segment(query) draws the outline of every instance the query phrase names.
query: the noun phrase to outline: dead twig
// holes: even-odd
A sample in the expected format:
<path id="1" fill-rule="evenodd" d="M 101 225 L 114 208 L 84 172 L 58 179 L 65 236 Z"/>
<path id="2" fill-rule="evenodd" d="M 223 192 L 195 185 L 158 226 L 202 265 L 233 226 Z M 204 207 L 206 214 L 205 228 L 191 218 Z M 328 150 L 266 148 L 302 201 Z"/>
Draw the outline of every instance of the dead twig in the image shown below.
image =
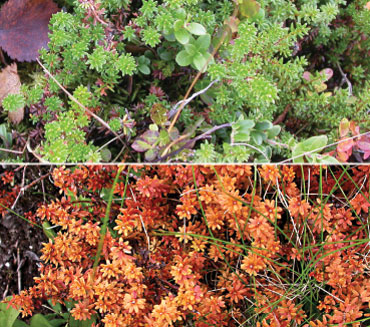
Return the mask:
<path id="1" fill-rule="evenodd" d="M 291 108 L 291 104 L 287 104 L 285 108 L 284 109 L 284 110 L 273 122 L 274 125 L 277 125 L 281 123 L 285 120 L 287 114 L 290 110 Z"/>
<path id="2" fill-rule="evenodd" d="M 227 123 L 222 125 L 216 126 L 214 127 L 202 134 L 192 139 L 187 142 L 182 146 L 178 149 L 170 153 L 164 155 L 157 160 L 157 161 L 161 161 L 165 160 L 170 157 L 175 155 L 182 151 L 184 149 L 188 147 L 193 143 L 201 139 L 207 138 L 210 134 L 216 131 L 216 130 L 232 126 L 232 123 Z"/>
<path id="3" fill-rule="evenodd" d="M 352 96 L 352 85 L 348 78 L 347 79 L 347 74 L 344 73 L 339 63 L 340 62 L 337 62 L 337 66 L 342 76 L 342 80 L 340 85 L 341 85 L 345 82 L 348 86 L 348 95 L 349 97 Z"/>
<path id="4" fill-rule="evenodd" d="M 184 107 L 196 97 L 204 93 L 211 87 L 220 80 L 213 80 L 208 86 L 201 90 L 195 93 L 189 98 L 186 101 L 185 99 L 178 102 L 175 105 L 171 110 L 168 116 L 171 118 L 176 114 L 179 109 L 178 108 L 181 104 L 183 109 L 183 107 Z"/>
<path id="5" fill-rule="evenodd" d="M 26 166 L 24 166 L 22 177 L 21 188 L 16 198 L 11 207 L 12 211 L 13 210 L 18 200 L 22 193 L 23 196 L 24 191 L 23 186 L 24 188 L 25 178 L 25 173 L 27 168 L 27 164 Z"/>
<path id="6" fill-rule="evenodd" d="M 67 90 L 61 85 L 49 71 L 40 61 L 39 59 L 36 59 L 38 63 L 43 69 L 48 76 L 68 95 L 68 97 L 82 108 L 90 115 L 96 119 L 99 123 L 115 135 L 120 142 L 127 147 L 127 146 L 118 134 L 110 128 L 109 124 L 108 124 L 102 119 L 97 115 L 90 110 L 81 103 Z"/>
<path id="7" fill-rule="evenodd" d="M 17 272 L 18 291 L 20 295 L 20 293 L 22 289 L 21 280 L 21 267 L 22 267 L 25 260 L 24 259 L 20 260 L 20 251 L 18 247 L 18 240 L 16 244 L 17 250 L 17 262 L 18 264 L 16 273 Z"/>

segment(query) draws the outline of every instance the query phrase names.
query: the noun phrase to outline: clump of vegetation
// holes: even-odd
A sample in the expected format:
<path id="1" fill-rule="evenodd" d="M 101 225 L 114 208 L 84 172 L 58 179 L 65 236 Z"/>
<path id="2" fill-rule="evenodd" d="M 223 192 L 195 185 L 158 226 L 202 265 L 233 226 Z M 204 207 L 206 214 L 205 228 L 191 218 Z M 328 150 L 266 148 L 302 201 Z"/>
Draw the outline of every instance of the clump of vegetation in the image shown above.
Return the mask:
<path id="1" fill-rule="evenodd" d="M 19 126 L 10 125 L 4 114 L 2 139 L 4 149 L 23 152 L 19 155 L 2 152 L 3 159 L 32 160 L 31 154 L 39 160 L 53 162 L 74 162 L 123 160 L 132 162 L 145 161 L 226 162 L 274 161 L 299 157 L 298 161 L 319 162 L 335 162 L 326 154 L 336 146 L 327 147 L 341 138 L 338 132 L 339 124 L 346 119 L 359 126 L 360 134 L 353 137 L 354 141 L 369 131 L 369 55 L 370 7 L 365 0 L 296 1 L 282 0 L 212 0 L 142 1 L 114 0 L 61 0 L 57 3 L 64 8 L 51 16 L 48 46 L 40 51 L 39 64 L 20 64 L 19 70 L 23 80 L 21 96 L 10 95 L 3 101 L 4 113 L 25 105 L 28 113 Z M 364 161 L 370 144 L 366 139 L 357 157 L 347 157 L 348 161 Z M 5 140 L 12 130 L 11 143 Z M 343 161 L 346 156 L 336 156 Z"/>
<path id="2" fill-rule="evenodd" d="M 11 307 L 0 305 L 0 319 L 8 322 L 5 327 L 27 326 L 17 315 L 31 316 L 31 326 L 78 326 L 82 327 L 179 326 L 287 326 L 308 327 L 344 325 L 361 326 L 369 322 L 370 286 L 368 256 L 369 232 L 369 167 L 306 166 L 178 166 L 108 166 L 59 167 L 52 171 L 53 194 L 43 194 L 45 200 L 24 218 L 43 229 L 50 240 L 43 245 L 39 275 L 35 279 L 35 285 L 8 299 Z M 3 174 L 3 189 L 12 189 L 14 172 Z M 10 197 L 3 193 L 4 213 L 16 215 L 6 208 Z M 30 191 L 35 183 L 24 178 L 25 188 Z M 49 313 L 40 312 L 42 307 Z"/>

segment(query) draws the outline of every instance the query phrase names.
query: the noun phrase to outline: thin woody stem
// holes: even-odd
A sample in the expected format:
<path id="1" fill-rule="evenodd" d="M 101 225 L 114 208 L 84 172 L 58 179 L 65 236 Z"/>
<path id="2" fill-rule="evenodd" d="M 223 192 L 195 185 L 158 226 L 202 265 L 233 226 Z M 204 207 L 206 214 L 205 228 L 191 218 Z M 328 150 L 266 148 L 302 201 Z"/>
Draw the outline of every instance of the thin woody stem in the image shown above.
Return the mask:
<path id="1" fill-rule="evenodd" d="M 68 95 L 68 97 L 82 108 L 90 115 L 95 118 L 98 122 L 114 134 L 119 141 L 124 145 L 126 146 L 126 145 L 118 134 L 114 131 L 111 128 L 106 122 L 94 113 L 81 103 L 67 90 L 62 86 L 50 72 L 39 60 L 40 59 L 36 59 L 38 63 L 43 69 L 48 76 Z"/>
<path id="2" fill-rule="evenodd" d="M 203 73 L 202 72 L 204 68 L 208 65 L 211 60 L 215 55 L 223 43 L 227 36 L 228 32 L 225 30 L 223 33 L 219 42 L 213 51 L 203 67 L 197 74 L 194 79 L 192 83 L 188 89 L 180 106 L 168 129 L 168 133 L 170 133 L 179 117 L 182 110 L 186 104 L 187 102 L 185 101 L 189 96 L 193 88 Z M 235 2 L 236 5 L 233 13 L 232 18 L 235 18 L 238 12 L 239 8 L 238 4 L 239 3 Z"/>

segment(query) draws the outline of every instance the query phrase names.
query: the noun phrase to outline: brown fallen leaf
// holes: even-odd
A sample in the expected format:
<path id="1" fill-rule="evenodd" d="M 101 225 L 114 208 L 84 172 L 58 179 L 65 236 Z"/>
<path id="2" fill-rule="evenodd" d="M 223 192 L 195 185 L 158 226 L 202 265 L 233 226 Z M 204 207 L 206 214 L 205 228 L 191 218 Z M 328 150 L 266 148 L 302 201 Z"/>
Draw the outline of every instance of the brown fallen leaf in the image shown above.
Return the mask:
<path id="1" fill-rule="evenodd" d="M 20 92 L 21 84 L 19 76 L 17 72 L 17 66 L 15 62 L 3 69 L 0 73 L 0 104 L 1 106 L 5 97 L 10 94 L 19 94 Z M 23 120 L 24 114 L 24 108 L 22 107 L 17 110 L 12 112 L 8 112 L 8 118 L 12 123 L 17 124 Z"/>
<path id="2" fill-rule="evenodd" d="M 46 48 L 49 40 L 48 35 L 48 26 L 51 16 L 59 10 L 56 4 L 51 0 L 10 0 L 1 7 L 0 14 L 0 46 L 7 52 L 10 57 L 19 61 L 34 61 L 38 56 L 38 52 L 42 47 Z"/>

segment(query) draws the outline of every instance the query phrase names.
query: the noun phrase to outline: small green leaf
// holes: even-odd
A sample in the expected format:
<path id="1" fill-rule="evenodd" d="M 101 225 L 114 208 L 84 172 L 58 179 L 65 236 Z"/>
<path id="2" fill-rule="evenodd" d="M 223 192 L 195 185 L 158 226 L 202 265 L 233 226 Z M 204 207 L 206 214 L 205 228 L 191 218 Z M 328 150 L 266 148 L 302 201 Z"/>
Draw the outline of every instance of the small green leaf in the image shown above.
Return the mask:
<path id="1" fill-rule="evenodd" d="M 135 140 L 132 145 L 132 147 L 135 151 L 140 152 L 144 152 L 151 148 L 157 140 L 159 135 L 158 131 L 149 130 L 147 131 L 137 138 Z"/>
<path id="2" fill-rule="evenodd" d="M 150 68 L 146 65 L 140 65 L 139 67 L 138 65 L 138 70 L 145 75 L 149 75 L 150 73 Z"/>
<path id="3" fill-rule="evenodd" d="M 317 136 L 311 137 L 308 139 L 302 142 L 303 146 L 305 151 L 313 151 L 317 149 L 319 149 L 327 145 L 328 139 L 329 138 L 325 135 L 319 135 L 321 136 Z"/>
<path id="4" fill-rule="evenodd" d="M 195 46 L 196 46 L 198 50 L 208 50 L 209 46 L 210 48 L 211 40 L 211 36 L 208 34 L 207 34 L 200 36 L 195 42 Z"/>
<path id="5" fill-rule="evenodd" d="M 321 71 L 320 70 L 320 75 L 324 77 L 324 81 L 328 81 L 333 75 L 333 70 L 330 68 L 326 68 Z"/>
<path id="6" fill-rule="evenodd" d="M 169 137 L 171 141 L 173 141 L 179 138 L 180 134 L 178 129 L 175 127 L 174 127 L 169 134 Z"/>
<path id="7" fill-rule="evenodd" d="M 171 52 L 167 51 L 163 48 L 159 48 L 158 51 L 159 56 L 162 60 L 167 61 L 171 60 L 172 59 L 172 55 Z"/>
<path id="8" fill-rule="evenodd" d="M 152 161 L 157 157 L 158 151 L 157 149 L 152 149 L 148 150 L 145 154 L 145 160 L 148 161 Z"/>
<path id="9" fill-rule="evenodd" d="M 293 163 L 302 163 L 304 162 L 304 158 L 303 154 L 310 152 L 310 154 L 320 151 L 327 144 L 328 140 L 327 136 L 325 135 L 321 135 L 319 136 L 315 136 L 308 139 L 295 145 L 292 150 L 292 157 L 301 156 L 299 157 L 294 159 Z"/>
<path id="10" fill-rule="evenodd" d="M 175 37 L 174 33 L 170 33 L 172 34 L 164 34 L 164 37 L 167 41 L 172 42 L 176 41 L 176 37 Z"/>
<path id="11" fill-rule="evenodd" d="M 269 121 L 264 121 L 256 123 L 255 128 L 255 129 L 260 130 L 262 131 L 267 130 L 273 127 L 273 124 Z"/>
<path id="12" fill-rule="evenodd" d="M 106 162 L 110 162 L 112 158 L 112 154 L 110 150 L 106 148 L 105 148 L 100 151 L 100 152 L 102 160 L 102 161 Z"/>
<path id="13" fill-rule="evenodd" d="M 255 0 L 239 0 L 239 11 L 242 17 L 251 18 L 257 14 L 259 12 L 260 8 L 260 4 Z"/>
<path id="14" fill-rule="evenodd" d="M 257 145 L 261 145 L 263 142 L 265 138 L 266 140 L 266 135 L 264 133 L 256 131 L 252 131 L 250 134 L 252 141 Z"/>
<path id="15" fill-rule="evenodd" d="M 180 19 L 178 21 L 177 19 L 174 23 L 174 31 L 176 31 L 181 30 L 184 26 L 184 21 Z"/>
<path id="16" fill-rule="evenodd" d="M 44 233 L 48 238 L 49 239 L 53 241 L 55 236 L 56 236 L 56 234 L 55 232 L 51 227 L 50 223 L 48 221 L 44 221 L 42 224 L 43 229 Z"/>
<path id="17" fill-rule="evenodd" d="M 176 57 L 176 62 L 181 66 L 187 66 L 191 64 L 192 62 L 192 57 L 186 52 L 188 51 L 183 50 L 179 52 Z"/>
<path id="18" fill-rule="evenodd" d="M 278 125 L 275 125 L 268 130 L 267 131 L 267 135 L 269 139 L 271 139 L 275 137 L 280 133 L 281 129 L 282 128 Z"/>
<path id="19" fill-rule="evenodd" d="M 201 24 L 197 23 L 191 23 L 186 26 L 186 28 L 187 30 L 194 35 L 205 35 L 207 32 L 205 28 Z"/>
<path id="20" fill-rule="evenodd" d="M 254 121 L 250 120 L 245 120 L 241 118 L 240 117 L 238 121 L 232 125 L 232 138 L 233 142 L 239 143 L 240 142 L 247 142 L 250 140 L 250 136 L 251 130 L 255 125 Z"/>
<path id="21" fill-rule="evenodd" d="M 193 58 L 193 63 L 198 70 L 201 71 L 205 66 L 207 62 L 207 60 L 202 53 L 197 53 Z"/>
<path id="22" fill-rule="evenodd" d="M 189 44 L 185 44 L 185 46 L 184 46 L 186 51 L 189 55 L 190 56 L 194 56 L 197 51 L 197 50 L 196 46 L 190 43 Z"/>
<path id="23" fill-rule="evenodd" d="M 31 319 L 30 327 L 53 327 L 47 319 L 41 314 L 35 314 Z"/>
<path id="24" fill-rule="evenodd" d="M 167 110 L 163 105 L 159 103 L 155 103 L 152 107 L 150 111 L 150 116 L 152 120 L 155 124 L 160 126 L 164 124 L 168 119 L 167 114 Z"/>
<path id="25" fill-rule="evenodd" d="M 186 30 L 182 28 L 183 29 L 175 30 L 175 36 L 177 41 L 182 44 L 187 44 L 189 42 L 190 38 L 190 33 Z"/>
<path id="26" fill-rule="evenodd" d="M 342 138 L 348 135 L 350 128 L 350 123 L 347 118 L 343 118 L 340 123 L 339 127 L 340 137 Z"/>
<path id="27" fill-rule="evenodd" d="M 322 157 L 317 159 L 317 162 L 323 164 L 340 164 L 340 162 L 334 157 L 327 155 L 323 156 Z"/>
<path id="28" fill-rule="evenodd" d="M 29 325 L 25 323 L 25 322 L 18 319 L 17 319 L 12 326 L 13 327 L 29 327 Z M 65 322 L 64 319 L 63 321 Z"/>
<path id="29" fill-rule="evenodd" d="M 10 147 L 12 143 L 12 134 L 7 131 L 7 127 L 6 124 L 1 124 L 0 127 L 0 138 L 4 143 L 6 147 Z"/>
<path id="30" fill-rule="evenodd" d="M 7 308 L 8 304 L 4 303 L 0 303 L 0 326 L 3 327 L 12 327 L 18 316 L 20 312 L 12 307 Z M 10 300 L 11 297 L 8 297 L 7 300 Z"/>

